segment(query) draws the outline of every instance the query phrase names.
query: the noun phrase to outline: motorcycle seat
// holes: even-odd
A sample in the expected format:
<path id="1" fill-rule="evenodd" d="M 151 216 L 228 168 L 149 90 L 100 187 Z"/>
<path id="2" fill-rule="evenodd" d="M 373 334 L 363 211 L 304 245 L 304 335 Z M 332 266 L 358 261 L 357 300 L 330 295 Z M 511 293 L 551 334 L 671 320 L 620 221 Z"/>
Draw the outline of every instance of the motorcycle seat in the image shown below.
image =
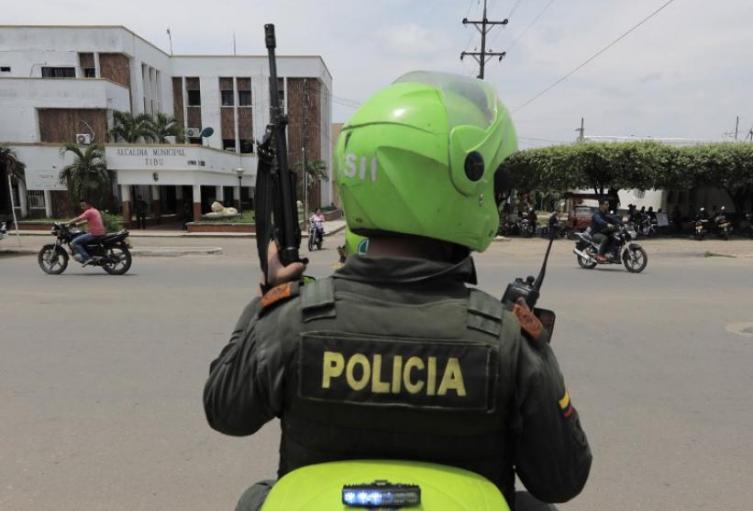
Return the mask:
<path id="1" fill-rule="evenodd" d="M 124 229 L 123 229 L 115 233 L 107 233 L 102 237 L 97 240 L 98 242 L 107 243 L 117 242 L 123 240 L 129 233 Z"/>

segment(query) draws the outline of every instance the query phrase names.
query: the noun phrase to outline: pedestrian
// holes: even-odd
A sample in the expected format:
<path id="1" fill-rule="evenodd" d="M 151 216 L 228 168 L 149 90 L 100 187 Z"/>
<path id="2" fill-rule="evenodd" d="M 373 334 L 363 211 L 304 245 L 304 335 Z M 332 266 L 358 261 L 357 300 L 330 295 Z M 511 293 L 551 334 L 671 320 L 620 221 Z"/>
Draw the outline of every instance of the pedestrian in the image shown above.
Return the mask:
<path id="1" fill-rule="evenodd" d="M 213 363 L 204 392 L 205 413 L 212 428 L 234 436 L 251 435 L 274 417 L 281 418 L 280 477 L 300 467 L 333 460 L 394 458 L 438 463 L 472 470 L 493 482 L 517 511 L 552 508 L 540 501 L 563 502 L 576 496 L 586 483 L 592 455 L 544 328 L 522 300 L 509 309 L 496 298 L 475 288 L 476 276 L 471 251 L 485 251 L 495 235 L 496 211 L 495 194 L 495 174 L 504 158 L 516 149 L 507 136 L 513 129 L 506 111 L 488 82 L 442 73 L 416 73 L 370 98 L 343 128 L 336 150 L 336 161 L 347 161 L 351 154 L 372 162 L 373 180 L 338 164 L 337 182 L 349 230 L 369 238 L 366 256 L 354 254 L 330 277 L 301 285 L 299 280 L 305 268 L 301 262 L 282 267 L 274 242 L 268 247 L 269 270 L 259 294 L 243 312 L 226 347 Z M 249 487 L 235 510 L 259 510 L 273 483 L 268 481 Z M 515 496 L 516 473 L 530 493 Z M 406 190 L 421 192 L 406 200 Z M 462 131 L 462 140 L 450 135 Z M 363 379 L 368 363 L 370 378 Z"/>
<path id="2" fill-rule="evenodd" d="M 141 196 L 137 196 L 135 207 L 135 211 L 137 219 L 137 228 L 142 229 L 146 229 L 146 219 L 147 205 Z"/>

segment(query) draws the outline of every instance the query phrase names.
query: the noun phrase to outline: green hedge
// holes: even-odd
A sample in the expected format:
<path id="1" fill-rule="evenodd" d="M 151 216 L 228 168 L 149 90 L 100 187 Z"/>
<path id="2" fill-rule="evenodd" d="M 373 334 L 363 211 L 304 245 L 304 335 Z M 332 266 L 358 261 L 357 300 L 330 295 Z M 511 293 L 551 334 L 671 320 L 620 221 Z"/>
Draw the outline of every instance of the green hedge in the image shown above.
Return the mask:
<path id="1" fill-rule="evenodd" d="M 733 200 L 739 212 L 747 200 L 753 200 L 753 143 L 719 143 L 685 147 L 676 147 L 649 141 L 619 143 L 591 142 L 532 149 L 517 152 L 508 158 L 504 164 L 506 170 L 510 173 L 514 187 L 518 190 L 528 192 L 536 191 L 545 193 L 578 189 L 592 189 L 596 194 L 605 195 L 623 189 L 686 189 L 699 186 L 712 186 L 725 190 Z"/>

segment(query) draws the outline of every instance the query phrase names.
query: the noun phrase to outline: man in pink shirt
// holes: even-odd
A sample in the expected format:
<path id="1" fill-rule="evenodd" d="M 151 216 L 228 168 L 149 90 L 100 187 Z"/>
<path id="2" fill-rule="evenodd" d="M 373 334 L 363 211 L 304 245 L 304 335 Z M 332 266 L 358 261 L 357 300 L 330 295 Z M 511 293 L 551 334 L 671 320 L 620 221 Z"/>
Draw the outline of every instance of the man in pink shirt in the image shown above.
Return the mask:
<path id="1" fill-rule="evenodd" d="M 83 211 L 81 215 L 72 220 L 69 224 L 78 225 L 82 223 L 87 223 L 88 232 L 75 238 L 71 244 L 74 251 L 74 256 L 77 260 L 85 265 L 92 261 L 92 257 L 87 251 L 85 245 L 101 236 L 105 235 L 106 233 L 101 214 L 87 199 L 81 199 L 80 206 Z"/>

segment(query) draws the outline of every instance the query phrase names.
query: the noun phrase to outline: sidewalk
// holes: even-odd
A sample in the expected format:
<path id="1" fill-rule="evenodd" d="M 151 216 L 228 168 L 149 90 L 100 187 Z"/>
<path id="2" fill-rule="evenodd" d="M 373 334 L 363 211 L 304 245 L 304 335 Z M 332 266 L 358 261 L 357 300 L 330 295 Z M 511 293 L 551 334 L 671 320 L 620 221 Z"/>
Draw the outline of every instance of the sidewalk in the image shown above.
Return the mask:
<path id="1" fill-rule="evenodd" d="M 180 230 L 167 230 L 150 229 L 146 230 L 129 230 L 129 237 L 136 238 L 252 238 L 256 237 L 255 233 L 190 233 Z M 345 230 L 346 224 L 344 220 L 325 221 L 325 238 Z M 49 231 L 20 230 L 20 236 L 50 236 Z M 8 230 L 7 239 L 15 238 L 16 234 L 16 230 Z M 308 238 L 308 232 L 302 232 L 302 238 Z"/>

